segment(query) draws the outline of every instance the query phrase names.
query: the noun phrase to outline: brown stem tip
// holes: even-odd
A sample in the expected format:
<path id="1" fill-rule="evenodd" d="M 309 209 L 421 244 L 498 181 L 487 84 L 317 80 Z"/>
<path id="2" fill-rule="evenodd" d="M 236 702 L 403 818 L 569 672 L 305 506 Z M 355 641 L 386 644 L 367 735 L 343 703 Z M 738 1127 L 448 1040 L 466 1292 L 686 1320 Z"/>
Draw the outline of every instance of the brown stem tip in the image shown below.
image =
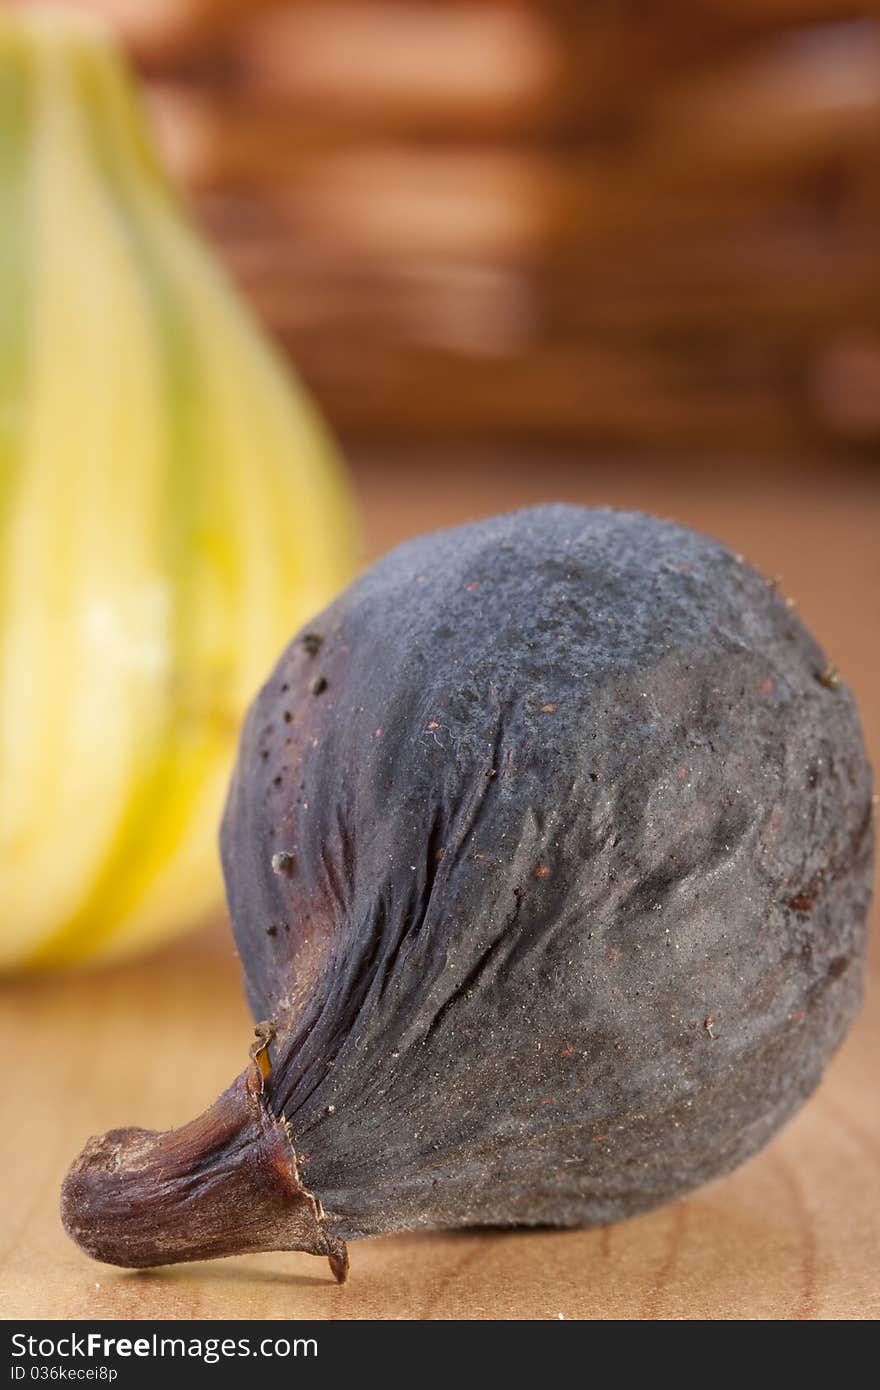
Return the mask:
<path id="1" fill-rule="evenodd" d="M 345 1242 L 327 1230 L 320 1202 L 302 1183 L 296 1155 L 285 1121 L 271 1113 L 263 1090 L 269 1072 L 268 1047 L 273 1032 L 261 1024 L 249 1067 L 203 1115 L 177 1130 L 159 1133 L 129 1127 L 90 1139 L 68 1173 L 62 1189 L 61 1216 L 68 1234 L 93 1258 L 115 1265 L 140 1268 L 246 1253 L 293 1249 L 327 1257 L 336 1280 L 344 1283 L 349 1267 Z"/>

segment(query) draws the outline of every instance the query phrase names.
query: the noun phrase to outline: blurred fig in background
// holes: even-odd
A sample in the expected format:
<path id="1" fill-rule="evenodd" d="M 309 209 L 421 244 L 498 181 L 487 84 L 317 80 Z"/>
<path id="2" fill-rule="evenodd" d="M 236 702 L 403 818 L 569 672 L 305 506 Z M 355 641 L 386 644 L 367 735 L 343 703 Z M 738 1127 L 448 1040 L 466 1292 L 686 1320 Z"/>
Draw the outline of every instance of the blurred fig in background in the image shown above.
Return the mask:
<path id="1" fill-rule="evenodd" d="M 130 953 L 205 918 L 222 900 L 215 834 L 242 711 L 289 633 L 350 577 L 354 551 L 353 514 L 341 466 L 309 402 L 287 374 L 190 226 L 156 158 L 124 63 L 98 27 L 71 12 L 8 11 L 0 19 L 0 718 L 0 968 L 53 965 Z"/>

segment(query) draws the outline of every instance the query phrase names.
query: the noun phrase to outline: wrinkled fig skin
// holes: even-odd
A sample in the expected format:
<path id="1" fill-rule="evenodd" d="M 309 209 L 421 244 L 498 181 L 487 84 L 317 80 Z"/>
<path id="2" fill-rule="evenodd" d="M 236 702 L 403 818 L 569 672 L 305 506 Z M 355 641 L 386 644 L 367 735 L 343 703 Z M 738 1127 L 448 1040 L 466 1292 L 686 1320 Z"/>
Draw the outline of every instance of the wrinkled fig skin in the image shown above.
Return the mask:
<path id="1" fill-rule="evenodd" d="M 774 587 L 714 540 L 638 514 L 549 506 L 426 537 L 392 551 L 294 639 L 248 715 L 220 839 L 230 905 L 254 1015 L 276 1025 L 262 1109 L 285 1120 L 317 1226 L 289 1246 L 327 1253 L 320 1243 L 404 1228 L 526 1224 L 577 1225 L 615 1221 L 667 1201 L 732 1168 L 760 1148 L 812 1091 L 859 1005 L 872 860 L 871 779 L 852 697 Z M 76 1207 L 101 1228 L 101 1173 L 85 1152 Z M 222 1144 L 199 1170 L 199 1182 L 223 1160 Z"/>

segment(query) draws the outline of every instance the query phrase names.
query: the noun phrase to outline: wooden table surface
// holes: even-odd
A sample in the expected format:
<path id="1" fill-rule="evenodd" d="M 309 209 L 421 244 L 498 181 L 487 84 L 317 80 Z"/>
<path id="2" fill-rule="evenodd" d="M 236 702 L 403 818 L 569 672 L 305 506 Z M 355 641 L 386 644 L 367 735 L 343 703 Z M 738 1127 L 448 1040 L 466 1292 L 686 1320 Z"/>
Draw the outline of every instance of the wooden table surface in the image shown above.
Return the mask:
<path id="1" fill-rule="evenodd" d="M 619 1226 L 590 1231 L 408 1234 L 353 1244 L 351 1282 L 341 1289 L 330 1280 L 325 1262 L 303 1254 L 272 1254 L 145 1272 L 126 1272 L 92 1263 L 65 1237 L 58 1216 L 58 1190 L 65 1169 L 88 1135 L 123 1123 L 168 1128 L 196 1115 L 243 1066 L 252 1033 L 228 929 L 219 923 L 199 936 L 142 962 L 97 973 L 5 984 L 3 988 L 0 1035 L 5 1063 L 0 1102 L 0 1311 L 4 1317 L 121 1318 L 232 1317 L 355 1319 L 495 1318 L 570 1319 L 870 1318 L 880 1313 L 880 1103 L 880 968 L 875 951 L 865 1008 L 814 1098 L 766 1151 L 733 1175 L 668 1208 Z M 562 461 L 513 467 L 502 459 L 428 460 L 415 467 L 364 468 L 360 474 L 371 554 L 412 532 L 550 497 L 637 506 L 695 524 L 718 535 L 782 582 L 857 694 L 875 764 L 880 763 L 880 548 L 880 472 L 807 469 L 783 477 L 764 470 L 579 465 Z"/>

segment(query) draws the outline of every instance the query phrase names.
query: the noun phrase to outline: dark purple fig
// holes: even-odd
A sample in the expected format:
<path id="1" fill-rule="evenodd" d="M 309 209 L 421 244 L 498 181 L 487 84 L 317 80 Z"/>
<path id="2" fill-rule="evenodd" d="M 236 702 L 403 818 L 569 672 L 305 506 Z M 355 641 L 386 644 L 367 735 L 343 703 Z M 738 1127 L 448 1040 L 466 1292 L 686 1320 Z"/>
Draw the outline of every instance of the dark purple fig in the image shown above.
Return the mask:
<path id="1" fill-rule="evenodd" d="M 513 1224 L 569 1226 L 616 1221 L 669 1200 L 730 1169 L 760 1148 L 812 1091 L 859 1005 L 872 860 L 871 778 L 852 697 L 776 589 L 716 541 L 643 515 L 551 505 L 419 539 L 390 553 L 293 640 L 248 715 L 222 830 L 222 854 L 233 923 L 255 1017 L 265 1021 L 248 1069 L 202 1118 L 169 1135 L 123 1130 L 91 1142 L 66 1179 L 62 1209 L 69 1232 L 96 1257 L 130 1266 L 281 1247 L 329 1254 L 341 1278 L 347 1239 L 401 1229 Z"/>

